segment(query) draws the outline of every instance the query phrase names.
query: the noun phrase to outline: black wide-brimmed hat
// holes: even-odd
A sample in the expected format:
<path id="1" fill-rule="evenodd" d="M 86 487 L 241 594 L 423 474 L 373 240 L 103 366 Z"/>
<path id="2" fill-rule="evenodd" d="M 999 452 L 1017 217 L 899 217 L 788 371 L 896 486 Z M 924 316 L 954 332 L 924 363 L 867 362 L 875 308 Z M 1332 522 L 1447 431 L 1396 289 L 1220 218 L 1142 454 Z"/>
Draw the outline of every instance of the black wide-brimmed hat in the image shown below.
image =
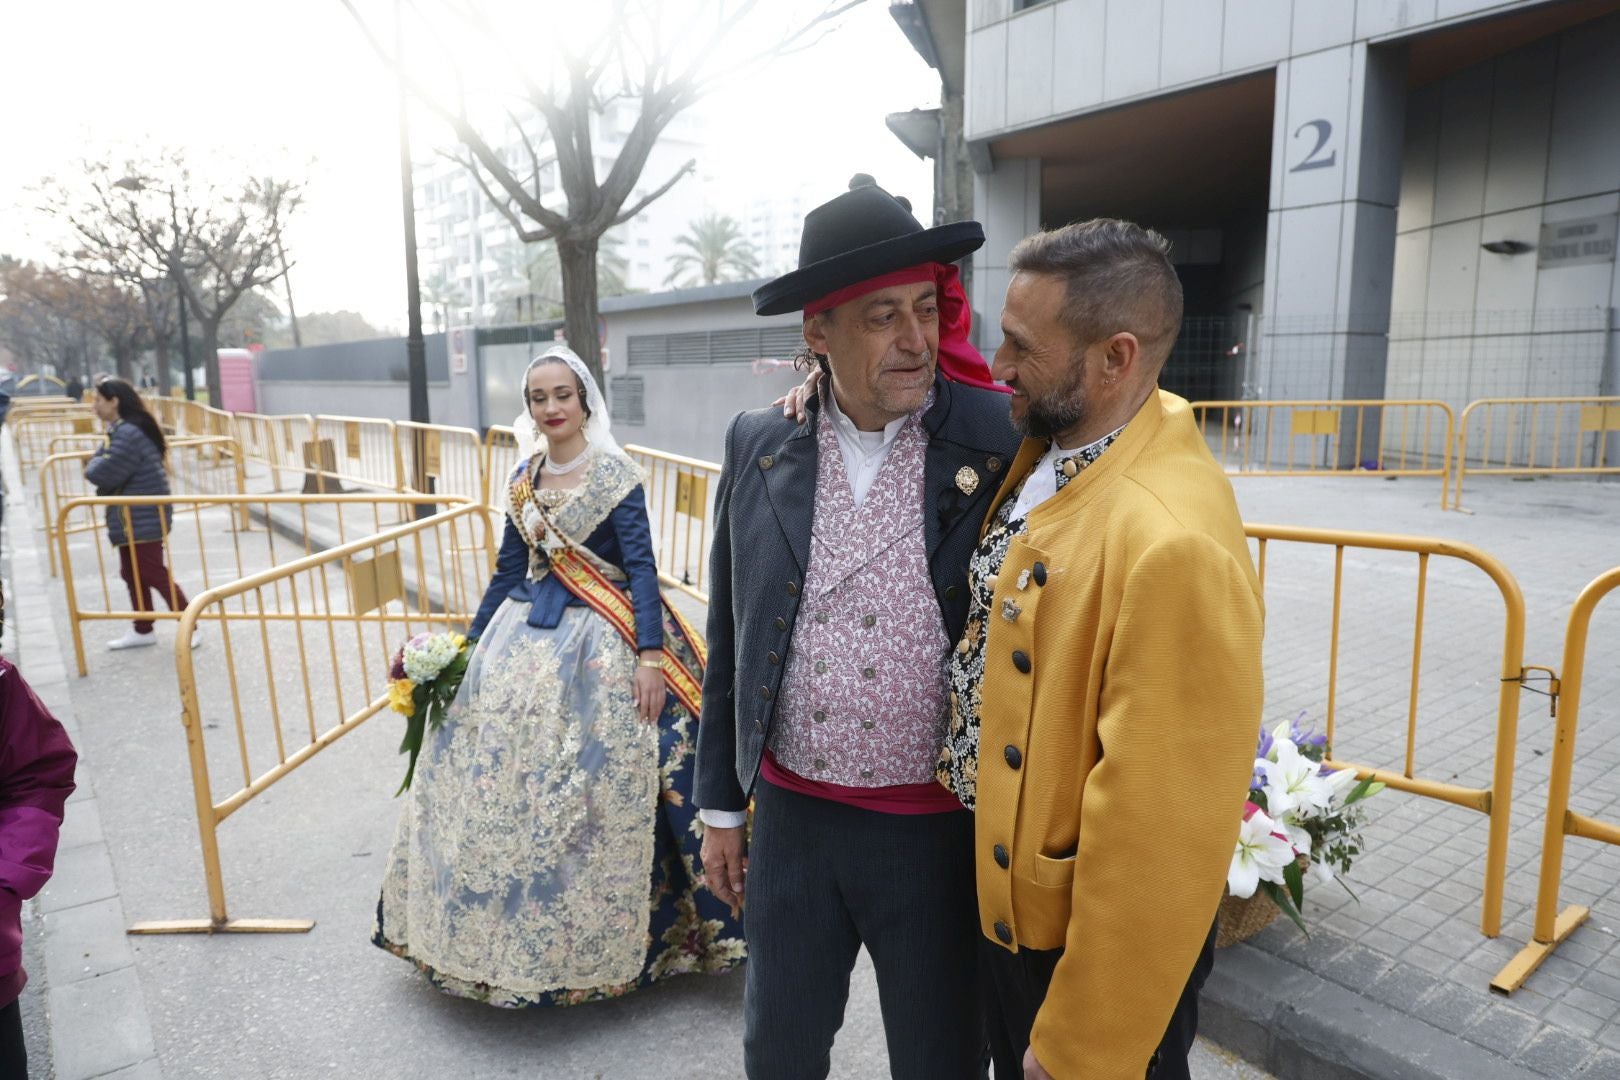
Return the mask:
<path id="1" fill-rule="evenodd" d="M 851 181 L 850 190 L 808 212 L 804 221 L 798 268 L 755 289 L 752 296 L 757 315 L 775 315 L 797 310 L 836 291 L 877 276 L 927 262 L 952 263 L 982 246 L 985 240 L 982 226 L 976 221 L 962 221 L 925 229 L 912 214 L 908 205 L 881 188 L 868 176 L 860 173 Z"/>

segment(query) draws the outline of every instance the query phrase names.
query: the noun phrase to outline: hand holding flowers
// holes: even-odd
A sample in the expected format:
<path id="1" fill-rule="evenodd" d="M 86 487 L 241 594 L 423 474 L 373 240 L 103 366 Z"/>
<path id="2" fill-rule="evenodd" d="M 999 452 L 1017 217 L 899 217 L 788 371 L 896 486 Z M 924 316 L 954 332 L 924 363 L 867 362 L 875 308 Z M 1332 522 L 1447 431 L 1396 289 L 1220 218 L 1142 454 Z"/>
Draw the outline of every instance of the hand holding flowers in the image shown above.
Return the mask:
<path id="1" fill-rule="evenodd" d="M 1322 764 L 1327 752 L 1326 737 L 1299 726 L 1302 715 L 1261 735 L 1244 820 L 1229 869 L 1228 892 L 1243 899 L 1261 890 L 1304 931 L 1301 914 L 1306 870 L 1324 884 L 1347 872 L 1362 843 L 1359 831 L 1365 818 L 1362 802 L 1385 786 L 1369 778 L 1358 782 L 1352 769 L 1330 769 Z"/>
<path id="2" fill-rule="evenodd" d="M 389 707 L 407 718 L 406 728 L 399 752 L 409 754 L 407 773 L 395 797 L 410 787 L 425 731 L 439 728 L 463 680 L 472 651 L 471 644 L 464 635 L 453 633 L 423 634 L 411 638 L 397 653 L 390 667 Z"/>

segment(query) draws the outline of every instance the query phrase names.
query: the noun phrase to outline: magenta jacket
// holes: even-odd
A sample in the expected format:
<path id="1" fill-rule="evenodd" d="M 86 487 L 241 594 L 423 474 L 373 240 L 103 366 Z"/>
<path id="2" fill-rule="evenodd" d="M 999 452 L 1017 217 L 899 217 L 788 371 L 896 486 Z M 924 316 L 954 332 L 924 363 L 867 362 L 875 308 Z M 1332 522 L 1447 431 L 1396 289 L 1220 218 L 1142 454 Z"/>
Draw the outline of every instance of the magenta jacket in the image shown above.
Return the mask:
<path id="1" fill-rule="evenodd" d="M 17 999 L 27 979 L 22 966 L 21 902 L 36 895 L 51 876 L 66 799 L 74 790 L 75 751 L 63 727 L 44 706 L 11 663 L 0 658 L 0 1008 Z"/>

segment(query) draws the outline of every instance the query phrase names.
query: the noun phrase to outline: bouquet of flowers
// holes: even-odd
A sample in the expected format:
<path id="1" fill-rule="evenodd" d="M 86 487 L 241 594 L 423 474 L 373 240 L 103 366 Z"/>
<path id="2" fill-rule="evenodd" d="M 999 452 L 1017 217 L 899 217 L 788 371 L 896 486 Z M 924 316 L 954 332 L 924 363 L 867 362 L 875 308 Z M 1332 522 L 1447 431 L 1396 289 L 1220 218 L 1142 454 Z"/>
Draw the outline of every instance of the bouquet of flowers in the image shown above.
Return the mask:
<path id="1" fill-rule="evenodd" d="M 425 732 L 441 725 L 465 675 L 472 649 L 466 636 L 455 633 L 421 633 L 407 641 L 396 654 L 390 666 L 389 704 L 391 709 L 408 718 L 399 752 L 409 754 L 407 773 L 395 796 L 410 788 Z"/>
<path id="2" fill-rule="evenodd" d="M 1304 714 L 1261 734 L 1245 816 L 1229 870 L 1227 890 L 1232 897 L 1246 898 L 1261 890 L 1304 931 L 1301 914 L 1306 872 L 1321 884 L 1336 880 L 1349 891 L 1342 877 L 1361 850 L 1365 800 L 1385 787 L 1369 777 L 1358 782 L 1352 769 L 1330 769 L 1322 763 L 1327 754 L 1327 737 L 1301 725 Z"/>

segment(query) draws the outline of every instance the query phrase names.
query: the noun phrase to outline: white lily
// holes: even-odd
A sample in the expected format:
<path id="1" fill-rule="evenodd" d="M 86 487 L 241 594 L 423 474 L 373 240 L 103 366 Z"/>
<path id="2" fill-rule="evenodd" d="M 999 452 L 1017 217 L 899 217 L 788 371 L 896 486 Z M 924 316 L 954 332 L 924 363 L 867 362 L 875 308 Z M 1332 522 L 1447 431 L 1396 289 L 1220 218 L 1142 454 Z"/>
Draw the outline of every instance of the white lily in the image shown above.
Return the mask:
<path id="1" fill-rule="evenodd" d="M 1285 738 L 1277 738 L 1274 747 L 1275 761 L 1259 761 L 1259 767 L 1265 778 L 1266 804 L 1271 813 L 1281 815 L 1297 809 L 1307 814 L 1312 814 L 1329 806 L 1331 798 L 1326 785 L 1318 774 L 1319 764 L 1304 757 L 1293 742 Z"/>
<path id="2" fill-rule="evenodd" d="M 1329 798 L 1331 807 L 1342 805 L 1343 798 L 1348 795 L 1358 782 L 1354 770 L 1346 768 L 1331 771 L 1327 775 L 1320 778 Z"/>
<path id="3" fill-rule="evenodd" d="M 1277 828 L 1276 822 L 1262 810 L 1256 809 L 1242 825 L 1229 869 L 1228 888 L 1233 897 L 1246 898 L 1254 894 L 1261 880 L 1284 884 L 1283 868 L 1296 858 L 1292 843 L 1274 834 Z"/>
<path id="4" fill-rule="evenodd" d="M 1286 834 L 1290 844 L 1294 847 L 1296 854 L 1309 856 L 1312 849 L 1312 839 L 1309 833 L 1301 824 L 1298 815 L 1291 813 L 1275 820 L 1275 824 Z"/>

